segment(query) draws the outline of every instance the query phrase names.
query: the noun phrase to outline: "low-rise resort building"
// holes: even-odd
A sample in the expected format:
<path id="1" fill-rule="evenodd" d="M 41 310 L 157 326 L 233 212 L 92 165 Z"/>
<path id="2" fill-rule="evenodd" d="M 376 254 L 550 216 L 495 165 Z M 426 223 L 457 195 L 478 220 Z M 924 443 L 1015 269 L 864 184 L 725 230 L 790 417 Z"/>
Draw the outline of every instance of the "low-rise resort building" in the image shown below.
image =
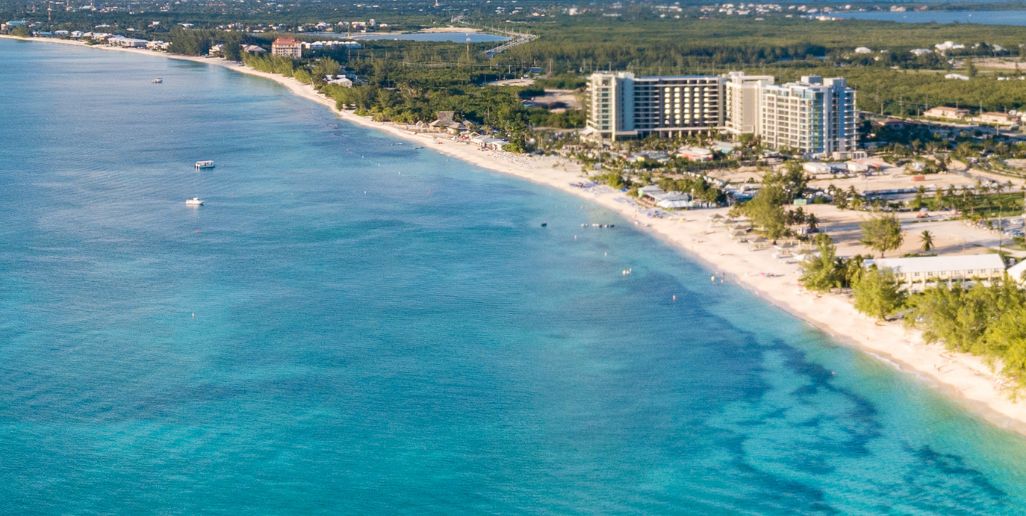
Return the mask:
<path id="1" fill-rule="evenodd" d="M 928 287 L 940 284 L 957 285 L 970 285 L 977 282 L 989 283 L 1003 279 L 1007 270 L 1001 256 L 996 254 L 971 255 L 883 258 L 864 261 L 864 266 L 890 270 L 908 291 L 920 291 Z"/>

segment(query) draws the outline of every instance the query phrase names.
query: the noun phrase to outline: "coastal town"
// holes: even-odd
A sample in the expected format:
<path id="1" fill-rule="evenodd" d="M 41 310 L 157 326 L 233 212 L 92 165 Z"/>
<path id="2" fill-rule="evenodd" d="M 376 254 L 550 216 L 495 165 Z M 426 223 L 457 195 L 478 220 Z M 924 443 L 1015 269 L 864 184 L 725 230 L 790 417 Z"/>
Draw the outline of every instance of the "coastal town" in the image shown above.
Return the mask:
<path id="1" fill-rule="evenodd" d="M 0 89 L 8 100 L 0 130 L 0 195 L 8 209 L 0 229 L 0 499 L 11 513 L 645 513 L 1016 514 L 1026 507 L 1026 52 L 1026 10 L 1017 5 L 959 3 L 689 3 L 640 0 L 397 0 L 386 2 L 0 0 Z"/>
<path id="2" fill-rule="evenodd" d="M 537 87 L 548 75 L 544 67 L 530 67 L 481 86 L 494 92 L 518 91 L 511 109 L 528 110 L 540 120 L 581 120 L 566 127 L 506 124 L 515 117 L 482 120 L 467 109 L 433 110 L 415 117 L 385 115 L 359 97 L 374 78 L 367 69 L 336 63 L 372 42 L 354 37 L 353 32 L 388 31 L 388 24 L 372 20 L 316 25 L 322 35 L 343 28 L 344 37 L 316 38 L 297 30 L 290 35 L 205 42 L 197 59 L 226 64 L 242 72 L 282 78 L 306 96 L 338 109 L 351 120 L 394 129 L 397 134 L 492 169 L 516 174 L 588 197 L 605 199 L 640 226 L 688 240 L 682 247 L 713 263 L 703 246 L 717 238 L 754 261 L 736 270 L 720 265 L 721 273 L 759 291 L 782 280 L 816 297 L 828 294 L 874 319 L 924 330 L 928 341 L 951 345 L 929 325 L 935 323 L 916 300 L 938 290 L 962 295 L 1011 283 L 1026 287 L 1023 200 L 1026 190 L 1026 141 L 1018 110 L 990 111 L 950 105 L 920 106 L 915 114 L 900 116 L 872 112 L 870 102 L 843 77 L 804 75 L 785 82 L 772 75 L 741 72 L 643 75 L 624 70 L 587 73 L 578 88 Z M 35 38 L 93 46 L 177 55 L 175 42 L 107 32 L 31 31 Z M 1017 391 L 1026 371 L 1007 363 L 997 368 L 962 362 L 970 375 L 994 376 L 992 388 L 1005 401 Z M 806 319 L 833 332 L 836 322 L 796 309 Z M 946 40 L 930 51 L 942 56 L 966 47 Z M 15 20 L 0 25 L 0 31 L 24 33 L 27 23 Z M 795 304 L 793 295 L 763 294 L 784 306 Z M 440 32 L 470 34 L 474 27 L 448 27 Z M 917 340 L 923 336 L 905 333 L 899 338 Z M 494 51 L 485 49 L 485 59 L 494 59 Z M 873 53 L 861 46 L 853 54 Z"/>

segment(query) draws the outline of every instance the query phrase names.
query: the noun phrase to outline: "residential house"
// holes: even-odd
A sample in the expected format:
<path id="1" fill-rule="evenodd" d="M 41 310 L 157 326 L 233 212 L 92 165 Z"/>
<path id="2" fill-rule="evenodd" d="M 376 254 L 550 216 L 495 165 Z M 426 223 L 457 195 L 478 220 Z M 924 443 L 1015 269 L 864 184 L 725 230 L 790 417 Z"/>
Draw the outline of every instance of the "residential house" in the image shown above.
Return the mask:
<path id="1" fill-rule="evenodd" d="M 968 110 L 955 107 L 945 106 L 937 106 L 926 110 L 923 114 L 924 117 L 952 120 L 963 120 L 968 117 L 969 114 Z"/>
<path id="2" fill-rule="evenodd" d="M 977 115 L 974 119 L 977 123 L 1009 127 L 1017 125 L 1021 122 L 1018 116 L 1007 113 L 999 112 L 984 112 Z"/>

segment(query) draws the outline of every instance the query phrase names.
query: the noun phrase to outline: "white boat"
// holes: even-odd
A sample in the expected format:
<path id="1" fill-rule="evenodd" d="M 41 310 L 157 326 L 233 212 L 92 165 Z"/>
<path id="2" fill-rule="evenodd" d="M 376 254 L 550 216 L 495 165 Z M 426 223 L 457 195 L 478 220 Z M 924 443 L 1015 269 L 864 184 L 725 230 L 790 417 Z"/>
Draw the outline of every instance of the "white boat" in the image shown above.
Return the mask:
<path id="1" fill-rule="evenodd" d="M 207 169 L 214 168 L 215 165 L 213 160 L 203 160 L 199 161 L 196 161 L 194 165 L 196 169 Z"/>
<path id="2" fill-rule="evenodd" d="M 161 84 L 163 81 L 163 79 L 158 77 L 152 80 L 152 83 L 157 84 Z"/>
<path id="3" fill-rule="evenodd" d="M 205 202 L 197 197 L 192 197 L 194 198 L 187 199 L 184 203 L 188 206 L 203 206 Z"/>

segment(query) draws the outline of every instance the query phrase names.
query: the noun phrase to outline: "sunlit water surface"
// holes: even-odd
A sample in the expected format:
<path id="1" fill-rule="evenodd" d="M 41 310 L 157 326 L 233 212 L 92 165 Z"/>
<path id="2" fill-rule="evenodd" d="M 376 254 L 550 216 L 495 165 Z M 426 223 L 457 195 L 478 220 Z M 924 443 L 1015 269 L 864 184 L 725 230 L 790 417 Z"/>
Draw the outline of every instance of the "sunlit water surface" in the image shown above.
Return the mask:
<path id="1" fill-rule="evenodd" d="M 1023 439 L 981 422 L 907 374 L 843 346 L 731 284 L 710 284 L 708 271 L 608 212 L 562 194 L 488 172 L 349 124 L 267 81 L 200 64 L 44 44 L 0 41 L 0 437 L 1 512 L 424 512 L 873 512 L 1012 513 L 1026 508 L 1026 448 Z M 193 161 L 216 159 L 216 169 L 196 173 Z M 581 229 L 584 222 L 616 223 L 615 229 Z M 183 205 L 193 195 L 207 200 L 200 210 Z"/>

